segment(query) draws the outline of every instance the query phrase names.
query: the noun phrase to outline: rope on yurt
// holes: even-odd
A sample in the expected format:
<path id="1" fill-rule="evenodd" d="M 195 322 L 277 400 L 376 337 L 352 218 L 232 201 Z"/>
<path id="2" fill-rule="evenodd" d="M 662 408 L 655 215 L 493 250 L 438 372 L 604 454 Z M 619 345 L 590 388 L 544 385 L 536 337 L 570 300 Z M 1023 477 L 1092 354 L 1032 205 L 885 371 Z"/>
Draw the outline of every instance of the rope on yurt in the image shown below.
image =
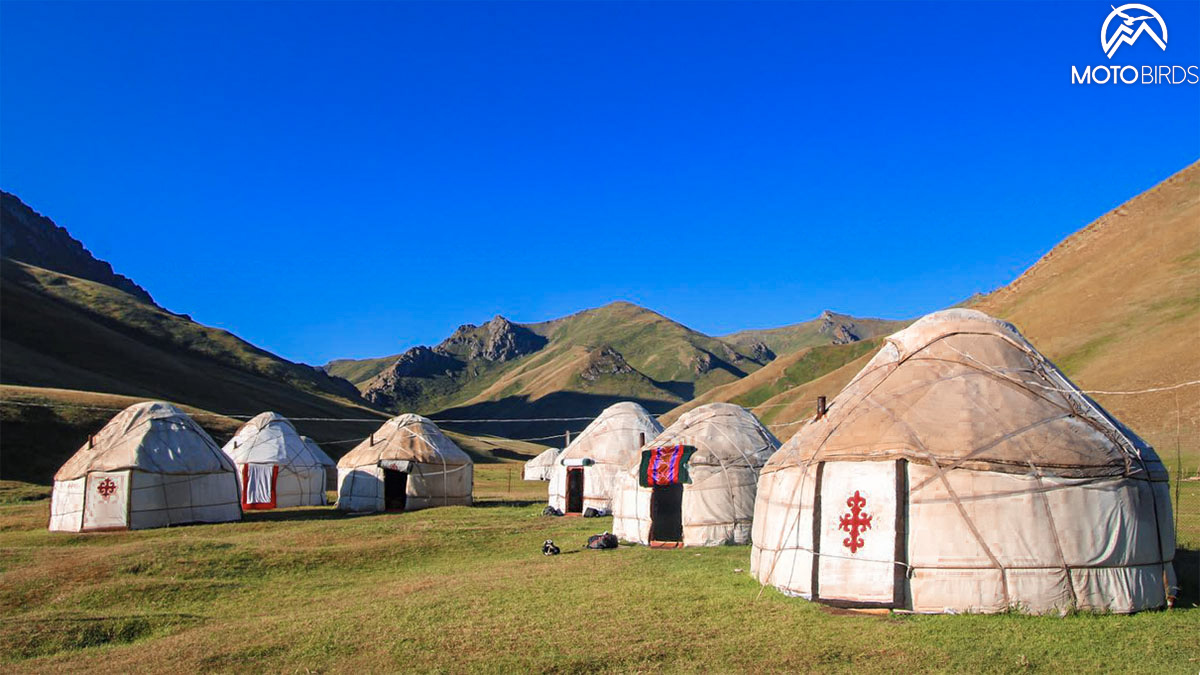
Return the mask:
<path id="1" fill-rule="evenodd" d="M 1070 567 L 1066 560 L 1065 555 L 1047 492 L 1044 488 L 1043 471 L 1030 459 L 1028 463 L 1037 479 L 1039 489 L 1036 493 L 1041 497 L 1039 501 L 1043 506 L 1052 536 L 1056 551 L 1060 559 L 1067 587 L 1071 596 L 1071 610 L 1078 608 L 1078 595 L 1075 589 Z"/>

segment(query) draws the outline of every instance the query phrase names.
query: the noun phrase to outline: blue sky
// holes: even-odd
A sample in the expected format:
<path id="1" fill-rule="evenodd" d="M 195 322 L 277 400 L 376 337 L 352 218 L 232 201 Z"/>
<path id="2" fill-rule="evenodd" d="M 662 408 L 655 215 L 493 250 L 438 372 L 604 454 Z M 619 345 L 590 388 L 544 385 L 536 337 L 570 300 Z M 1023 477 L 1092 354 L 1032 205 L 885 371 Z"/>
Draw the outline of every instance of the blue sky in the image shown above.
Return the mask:
<path id="1" fill-rule="evenodd" d="M 1170 29 L 1166 53 L 1146 38 L 1106 59 L 1098 35 L 1110 3 L 438 3 L 1 3 L 0 8 L 0 182 L 145 287 L 164 305 L 295 360 L 377 356 L 440 340 L 462 322 L 483 322 L 498 312 L 518 321 L 543 320 L 620 298 L 638 302 L 709 334 L 798 322 L 828 308 L 860 315 L 907 318 L 1005 284 L 1068 234 L 1200 157 L 1200 85 L 1071 86 L 1069 67 L 1109 63 L 1200 65 L 1200 3 L 1154 2 Z"/>

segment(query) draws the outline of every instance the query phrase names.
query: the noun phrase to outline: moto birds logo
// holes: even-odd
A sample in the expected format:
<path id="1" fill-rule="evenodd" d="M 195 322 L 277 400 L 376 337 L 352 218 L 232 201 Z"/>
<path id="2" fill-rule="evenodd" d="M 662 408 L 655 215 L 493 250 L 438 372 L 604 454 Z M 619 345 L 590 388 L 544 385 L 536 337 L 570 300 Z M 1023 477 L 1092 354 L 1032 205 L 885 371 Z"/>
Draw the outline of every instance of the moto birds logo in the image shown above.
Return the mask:
<path id="1" fill-rule="evenodd" d="M 1102 23 L 1100 33 L 1101 48 L 1109 61 L 1124 46 L 1131 50 L 1144 35 L 1147 39 L 1141 43 L 1154 42 L 1162 51 L 1167 52 L 1168 36 L 1166 21 L 1156 10 L 1144 4 L 1129 3 L 1119 6 L 1109 5 L 1111 10 Z M 1194 85 L 1200 82 L 1200 68 L 1196 65 L 1114 65 L 1102 64 L 1080 68 L 1071 65 L 1071 84 L 1147 84 Z M 1141 49 L 1130 53 L 1146 54 Z"/>
<path id="2" fill-rule="evenodd" d="M 1145 5 L 1132 3 L 1112 8 L 1112 12 L 1106 18 L 1101 29 L 1101 45 L 1110 60 L 1119 48 L 1124 44 L 1133 45 L 1144 33 L 1155 42 L 1162 50 L 1166 51 L 1167 33 L 1166 23 L 1156 11 Z M 1119 19 L 1115 28 L 1110 30 L 1114 18 Z M 1151 20 L 1157 23 L 1158 31 L 1153 28 Z M 1145 12 L 1140 16 L 1130 16 L 1136 12 Z"/>

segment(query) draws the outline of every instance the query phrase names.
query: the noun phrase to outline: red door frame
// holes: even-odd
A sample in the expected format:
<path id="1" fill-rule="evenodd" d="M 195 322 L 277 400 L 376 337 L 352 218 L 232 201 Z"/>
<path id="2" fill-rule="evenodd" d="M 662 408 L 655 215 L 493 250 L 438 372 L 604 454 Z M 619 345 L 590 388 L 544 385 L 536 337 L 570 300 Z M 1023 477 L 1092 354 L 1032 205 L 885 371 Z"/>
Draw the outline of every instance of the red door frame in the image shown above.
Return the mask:
<path id="1" fill-rule="evenodd" d="M 272 465 L 271 490 L 271 501 L 267 503 L 257 503 L 251 504 L 247 502 L 248 472 L 248 464 L 242 464 L 242 478 L 241 501 L 243 510 L 268 510 L 276 508 L 277 498 L 277 479 L 279 471 L 279 465 Z"/>

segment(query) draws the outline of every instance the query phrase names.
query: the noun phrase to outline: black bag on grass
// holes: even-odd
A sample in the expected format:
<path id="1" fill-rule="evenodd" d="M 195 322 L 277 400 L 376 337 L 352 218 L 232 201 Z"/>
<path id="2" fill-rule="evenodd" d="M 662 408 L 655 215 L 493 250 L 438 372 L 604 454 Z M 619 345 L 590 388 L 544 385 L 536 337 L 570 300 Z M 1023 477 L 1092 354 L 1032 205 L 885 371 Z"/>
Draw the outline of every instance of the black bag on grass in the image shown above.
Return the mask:
<path id="1" fill-rule="evenodd" d="M 544 516 L 561 516 L 564 514 L 555 508 L 555 507 L 547 505 L 541 514 Z"/>
<path id="2" fill-rule="evenodd" d="M 593 535 L 588 538 L 587 548 L 592 549 L 614 549 L 618 547 L 618 541 L 615 535 L 606 532 L 602 534 Z"/>

